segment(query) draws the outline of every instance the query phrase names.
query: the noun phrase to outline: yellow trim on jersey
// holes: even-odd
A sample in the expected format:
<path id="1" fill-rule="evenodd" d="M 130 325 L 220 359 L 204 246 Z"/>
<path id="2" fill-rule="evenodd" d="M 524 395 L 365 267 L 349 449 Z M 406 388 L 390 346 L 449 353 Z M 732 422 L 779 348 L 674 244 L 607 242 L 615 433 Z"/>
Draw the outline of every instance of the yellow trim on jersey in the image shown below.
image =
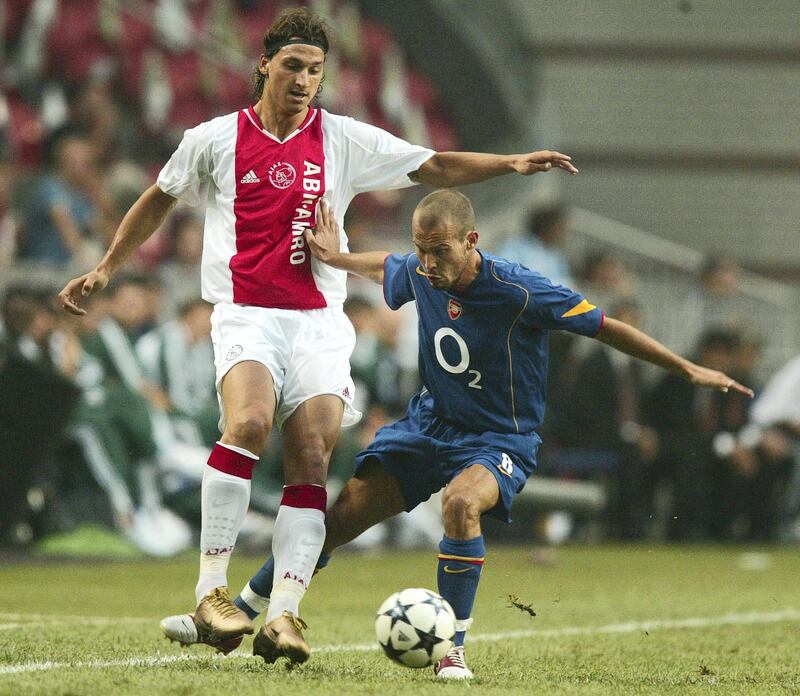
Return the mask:
<path id="1" fill-rule="evenodd" d="M 503 280 L 496 275 L 495 270 L 495 263 L 492 261 L 490 270 L 494 278 L 500 282 L 519 288 L 525 293 L 525 302 L 522 308 L 510 326 L 507 336 L 507 345 L 509 366 L 510 378 L 509 377 L 512 411 L 512 418 L 515 424 L 516 432 L 520 432 L 519 426 L 516 417 L 516 410 L 514 390 L 513 369 L 513 362 L 511 348 L 511 334 L 516 324 L 525 310 L 529 302 L 530 297 L 529 292 L 524 286 L 518 284 Z"/>
<path id="2" fill-rule="evenodd" d="M 567 318 L 577 316 L 591 311 L 597 307 L 590 303 L 584 298 L 579 304 L 574 307 L 563 314 L 562 314 L 561 318 Z"/>

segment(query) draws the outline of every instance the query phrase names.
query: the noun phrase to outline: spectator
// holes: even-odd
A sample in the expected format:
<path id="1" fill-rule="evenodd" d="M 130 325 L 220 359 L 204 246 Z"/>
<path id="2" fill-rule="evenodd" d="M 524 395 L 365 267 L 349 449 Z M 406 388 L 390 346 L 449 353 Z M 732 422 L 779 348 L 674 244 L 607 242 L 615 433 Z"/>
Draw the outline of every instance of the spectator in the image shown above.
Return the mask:
<path id="1" fill-rule="evenodd" d="M 714 256 L 707 259 L 701 270 L 700 284 L 688 292 L 682 307 L 678 307 L 677 311 L 682 320 L 683 338 L 689 345 L 696 343 L 705 332 L 716 329 L 738 332 L 755 329 L 760 332 L 766 330 L 768 326 L 763 323 L 763 306 L 748 299 L 741 293 L 742 269 L 736 260 L 727 256 Z"/>
<path id="2" fill-rule="evenodd" d="M 357 409 L 364 413 L 374 400 L 374 387 L 376 380 L 376 373 L 378 357 L 377 311 L 373 303 L 363 296 L 352 295 L 344 302 L 344 310 L 354 328 L 356 335 L 356 342 L 350 359 L 352 376 L 356 389 L 356 395 L 358 399 Z"/>
<path id="3" fill-rule="evenodd" d="M 394 414 L 401 405 L 403 380 L 396 353 L 398 322 L 396 315 L 383 308 L 379 309 L 363 296 L 353 296 L 345 302 L 344 309 L 356 332 L 356 345 L 351 356 L 351 372 L 359 394 L 361 387 L 366 395 L 363 406 L 377 405 Z"/>
<path id="4" fill-rule="evenodd" d="M 697 314 L 703 316 L 703 323 L 705 327 L 715 327 L 733 329 L 740 329 L 744 327 L 746 319 L 740 315 L 740 310 L 737 302 L 740 289 L 742 270 L 737 261 L 730 256 L 710 257 L 704 265 L 701 274 L 702 288 L 698 304 L 695 308 Z"/>
<path id="5" fill-rule="evenodd" d="M 529 212 L 526 232 L 505 240 L 498 251 L 498 255 L 521 264 L 543 275 L 554 283 L 569 286 L 574 286 L 563 246 L 568 226 L 568 210 L 562 203 L 557 203 L 539 208 L 535 208 Z"/>
<path id="6" fill-rule="evenodd" d="M 140 338 L 136 344 L 136 352 L 141 362 L 145 377 L 165 391 L 169 403 L 168 410 L 175 429 L 181 432 L 183 440 L 211 447 L 217 441 L 219 433 L 217 424 L 219 416 L 216 393 L 212 346 L 209 337 L 210 320 L 212 307 L 198 297 L 183 304 L 180 308 L 177 318 L 161 324 Z"/>
<path id="7" fill-rule="evenodd" d="M 79 136 L 66 136 L 55 144 L 56 171 L 41 178 L 31 199 L 28 204 L 24 219 L 18 256 L 22 259 L 63 267 L 74 261 L 82 266 L 99 258 L 100 252 L 94 237 L 98 222 L 98 208 L 97 201 L 98 179 L 93 145 L 86 139 Z"/>
<path id="8" fill-rule="evenodd" d="M 137 139 L 136 126 L 134 121 L 135 111 L 121 108 L 118 95 L 115 91 L 115 84 L 108 70 L 96 70 L 84 81 L 65 85 L 64 90 L 66 98 L 66 118 L 49 137 L 53 142 L 70 135 L 83 134 L 93 144 L 98 162 L 105 168 L 121 157 L 141 157 L 144 152 L 141 140 Z"/>
<path id="9" fill-rule="evenodd" d="M 740 433 L 735 451 L 749 453 L 745 461 L 754 461 L 754 467 L 762 466 L 766 471 L 764 477 L 772 480 L 772 485 L 765 486 L 771 495 L 764 505 L 774 504 L 773 509 L 777 511 L 780 538 L 785 541 L 800 542 L 800 355 L 793 358 L 770 379 L 753 405 L 748 426 Z M 784 486 L 781 493 L 781 482 Z"/>
<path id="10" fill-rule="evenodd" d="M 720 433 L 735 432 L 744 424 L 747 405 L 742 398 L 726 398 L 726 394 L 706 392 L 670 373 L 659 381 L 649 396 L 646 422 L 658 433 L 660 445 L 656 469 L 672 489 L 672 511 L 668 533 L 669 538 L 675 540 L 700 540 L 713 531 L 718 536 L 725 536 L 715 521 L 715 515 L 725 512 L 725 517 L 730 518 L 719 498 L 719 474 L 722 468 L 713 447 L 714 440 Z M 729 372 L 733 371 L 735 356 L 741 342 L 740 335 L 731 331 L 716 328 L 703 334 L 696 351 L 697 360 L 713 369 Z"/>
<path id="11" fill-rule="evenodd" d="M 146 399 L 108 371 L 97 354 L 81 347 L 75 378 L 82 391 L 82 398 L 69 433 L 80 448 L 83 458 L 96 481 L 108 497 L 113 523 L 118 530 L 145 552 L 157 556 L 167 556 L 186 549 L 191 541 L 191 533 L 186 523 L 163 506 L 161 481 L 154 463 L 158 456 L 151 409 Z M 92 297 L 87 304 L 87 314 L 84 321 L 75 325 L 77 336 L 81 343 L 96 346 L 99 328 L 107 319 L 108 301 Z"/>
<path id="12" fill-rule="evenodd" d="M 167 416 L 171 407 L 169 396 L 162 386 L 147 379 L 134 347 L 134 342 L 140 330 L 151 318 L 152 306 L 150 281 L 145 277 L 132 276 L 122 276 L 112 289 L 108 315 L 99 320 L 96 333 L 84 337 L 84 346 L 101 364 L 107 380 L 123 387 L 131 394 L 146 402 L 149 415 L 149 425 L 156 448 L 156 459 L 163 472 L 183 477 L 196 483 L 200 482 L 208 453 L 206 448 L 181 442 Z"/>
<path id="13" fill-rule="evenodd" d="M 54 369 L 54 362 L 50 344 L 51 335 L 55 325 L 54 316 L 42 293 L 23 286 L 14 286 L 7 289 L 0 310 L 2 317 L 2 332 L 6 345 L 14 352 L 30 362 Z"/>
<path id="14" fill-rule="evenodd" d="M 167 304 L 163 315 L 174 318 L 179 306 L 200 295 L 200 269 L 203 245 L 203 221 L 190 210 L 176 217 L 169 240 L 172 247 L 165 262 L 159 267 L 159 275 Z"/>
<path id="15" fill-rule="evenodd" d="M 375 400 L 386 409 L 390 415 L 403 413 L 406 402 L 419 388 L 420 384 L 415 368 L 413 375 L 409 375 L 404 370 L 399 357 L 401 334 L 403 330 L 405 314 L 391 310 L 383 303 L 378 310 L 378 331 L 379 349 L 376 369 Z"/>
<path id="16" fill-rule="evenodd" d="M 718 430 L 712 440 L 712 451 L 710 460 L 712 494 L 709 500 L 710 533 L 712 538 L 720 540 L 748 540 L 762 541 L 773 537 L 777 522 L 775 490 L 777 467 L 758 453 L 751 453 L 744 448 L 729 444 L 735 441 L 735 434 L 747 424 L 752 405 L 737 400 L 729 404 L 721 413 Z M 739 334 L 739 340 L 731 355 L 731 374 L 736 375 L 736 379 L 746 379 L 755 384 L 754 372 L 760 355 L 760 342 L 756 339 Z"/>
<path id="17" fill-rule="evenodd" d="M 16 253 L 17 234 L 16 221 L 11 209 L 11 198 L 15 180 L 12 166 L 8 162 L 0 161 L 0 270 L 10 266 Z"/>
<path id="18" fill-rule="evenodd" d="M 100 232 L 100 240 L 103 245 L 109 244 L 117 227 L 126 213 L 138 196 L 140 190 L 148 185 L 150 178 L 146 171 L 129 160 L 121 159 L 112 163 L 104 172 L 104 188 L 108 196 L 108 204 L 105 209 Z M 145 267 L 144 263 L 139 263 L 138 267 Z"/>
<path id="19" fill-rule="evenodd" d="M 582 292 L 599 306 L 609 306 L 622 301 L 631 300 L 635 294 L 633 277 L 622 261 L 607 249 L 590 253 L 585 259 L 582 267 L 579 285 Z"/>
<path id="20" fill-rule="evenodd" d="M 613 462 L 611 476 L 614 482 L 611 493 L 611 530 L 613 535 L 628 539 L 642 538 L 645 531 L 645 513 L 652 496 L 646 485 L 659 449 L 658 435 L 654 429 L 644 424 L 643 399 L 645 391 L 640 362 L 597 341 L 579 363 L 573 387 L 569 395 L 571 427 L 564 434 L 570 446 L 601 453 L 599 459 Z M 641 325 L 640 308 L 634 302 L 624 302 L 612 307 L 611 315 L 637 328 Z"/>

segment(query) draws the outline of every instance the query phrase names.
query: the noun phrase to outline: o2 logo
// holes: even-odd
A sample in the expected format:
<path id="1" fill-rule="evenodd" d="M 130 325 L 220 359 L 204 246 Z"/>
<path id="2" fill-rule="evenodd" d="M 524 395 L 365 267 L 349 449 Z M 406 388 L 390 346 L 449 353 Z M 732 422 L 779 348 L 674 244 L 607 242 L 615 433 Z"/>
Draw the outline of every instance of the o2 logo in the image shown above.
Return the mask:
<path id="1" fill-rule="evenodd" d="M 481 374 L 478 370 L 468 369 L 470 358 L 468 346 L 462 337 L 451 328 L 442 327 L 434 334 L 434 344 L 437 361 L 444 370 L 452 374 L 460 374 L 466 372 L 472 376 L 472 380 L 468 383 L 469 388 L 479 389 L 483 389 L 479 383 L 481 379 Z M 448 362 L 442 350 L 442 342 L 445 337 L 451 337 L 455 342 L 459 351 L 459 361 L 456 365 Z"/>

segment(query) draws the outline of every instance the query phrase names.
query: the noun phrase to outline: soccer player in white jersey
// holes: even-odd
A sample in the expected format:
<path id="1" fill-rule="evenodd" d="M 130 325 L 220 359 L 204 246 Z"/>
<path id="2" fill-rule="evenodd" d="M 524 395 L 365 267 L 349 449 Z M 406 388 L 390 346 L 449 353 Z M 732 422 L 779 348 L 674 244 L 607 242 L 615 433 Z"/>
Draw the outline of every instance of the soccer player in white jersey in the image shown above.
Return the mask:
<path id="1" fill-rule="evenodd" d="M 322 78 L 331 35 L 325 22 L 304 7 L 284 10 L 268 30 L 257 69 L 255 105 L 190 128 L 155 182 L 128 211 L 102 261 L 91 271 L 69 282 L 59 296 L 65 311 L 82 315 L 81 298 L 104 288 L 134 250 L 158 228 L 178 200 L 206 206 L 201 296 L 215 305 L 211 323 L 223 433 L 210 456 L 203 480 L 200 570 L 195 592 L 197 605 L 188 627 L 199 641 L 226 649 L 254 630 L 252 621 L 229 600 L 226 569 L 249 503 L 251 472 L 275 422 L 284 431 L 284 491 L 273 534 L 275 580 L 265 624 L 256 639 L 258 653 L 271 662 L 281 656 L 303 663 L 311 652 L 302 634 L 299 604 L 310 580 L 325 537 L 326 477 L 329 458 L 342 423 L 355 422 L 360 415 L 352 408 L 353 389 L 348 362 L 355 334 L 342 310 L 346 273 L 321 263 L 311 256 L 303 233 L 315 224 L 316 204 L 323 195 L 342 218 L 352 198 L 360 192 L 406 187 L 420 182 L 441 188 L 471 183 L 512 172 L 527 175 L 559 168 L 576 175 L 569 157 L 549 150 L 518 155 L 442 152 L 411 145 L 377 128 L 312 106 Z"/>

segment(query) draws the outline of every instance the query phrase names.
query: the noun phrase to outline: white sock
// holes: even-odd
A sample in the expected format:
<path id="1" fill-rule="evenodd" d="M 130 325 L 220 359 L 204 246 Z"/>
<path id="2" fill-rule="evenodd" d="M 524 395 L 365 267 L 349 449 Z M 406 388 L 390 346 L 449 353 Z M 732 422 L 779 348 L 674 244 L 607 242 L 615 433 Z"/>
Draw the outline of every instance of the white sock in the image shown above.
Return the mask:
<path id="1" fill-rule="evenodd" d="M 200 565 L 199 576 L 195 591 L 198 604 L 203 596 L 216 587 L 227 586 L 227 570 L 231 554 L 249 505 L 251 481 L 243 478 L 222 472 L 207 465 L 203 475 L 201 494 L 201 508 L 202 522 L 200 540 Z"/>
<path id="2" fill-rule="evenodd" d="M 325 539 L 325 516 L 323 511 L 313 508 L 299 508 L 282 505 L 279 509 L 274 528 L 272 548 L 275 565 L 273 585 L 266 621 L 271 621 L 285 611 L 298 615 L 300 601 L 305 593 L 312 576 Z"/>
<path id="3" fill-rule="evenodd" d="M 239 594 L 240 599 L 246 603 L 252 610 L 258 614 L 263 613 L 268 607 L 270 603 L 270 598 L 261 596 L 252 590 L 248 581 Z"/>

